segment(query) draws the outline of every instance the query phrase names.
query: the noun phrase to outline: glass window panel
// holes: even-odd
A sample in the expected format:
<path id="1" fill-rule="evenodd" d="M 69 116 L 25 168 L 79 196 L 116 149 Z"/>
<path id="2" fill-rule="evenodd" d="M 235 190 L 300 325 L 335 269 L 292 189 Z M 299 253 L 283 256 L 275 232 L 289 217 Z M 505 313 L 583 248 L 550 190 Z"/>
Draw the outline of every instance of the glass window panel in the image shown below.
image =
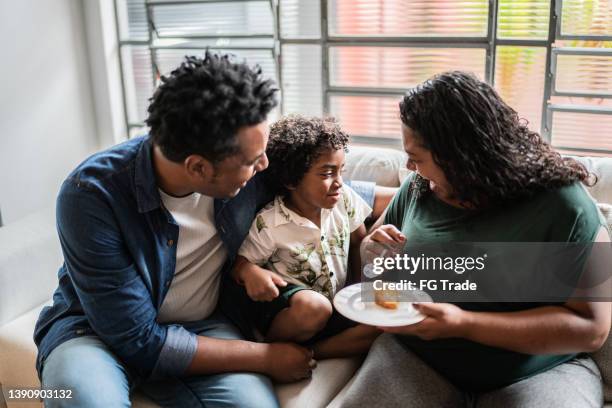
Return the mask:
<path id="1" fill-rule="evenodd" d="M 281 52 L 282 54 L 282 73 L 283 89 L 282 102 L 284 114 L 295 113 L 306 115 L 320 116 L 323 114 L 322 75 L 321 65 L 322 63 L 321 46 L 317 45 L 283 45 Z"/>
<path id="2" fill-rule="evenodd" d="M 564 149 L 560 149 L 556 148 L 555 150 L 564 155 L 578 156 L 599 157 L 610 157 L 610 153 L 608 152 L 585 151 L 580 150 Z"/>
<path id="3" fill-rule="evenodd" d="M 537 132 L 541 132 L 541 121 L 543 97 L 545 81 L 546 49 L 542 47 L 498 46 L 496 52 L 495 87 L 507 104 L 517 111 L 520 117 L 528 120 L 530 129 Z"/>
<path id="4" fill-rule="evenodd" d="M 148 33 L 148 26 L 146 14 L 145 0 L 118 0 L 116 4 L 117 5 L 118 23 L 119 27 L 120 39 L 125 40 L 129 39 L 136 40 L 147 40 L 149 36 Z"/>
<path id="5" fill-rule="evenodd" d="M 330 84 L 338 86 L 376 87 L 386 87 L 407 88 L 415 86 L 437 73 L 450 70 L 463 70 L 474 73 L 480 78 L 484 79 L 486 51 L 482 49 L 458 48 L 410 48 L 388 47 L 330 47 Z"/>
<path id="6" fill-rule="evenodd" d="M 563 92 L 602 94 L 612 95 L 612 55 L 608 56 L 582 55 L 558 55 L 555 82 L 556 90 Z"/>
<path id="7" fill-rule="evenodd" d="M 249 65 L 253 65 L 258 64 L 262 69 L 264 77 L 272 79 L 276 81 L 276 69 L 273 56 L 272 51 L 260 50 L 214 50 L 214 52 L 222 54 L 233 54 L 238 62 L 246 60 Z M 179 66 L 186 55 L 193 55 L 202 57 L 205 50 L 181 49 L 157 49 L 157 58 L 158 66 L 162 75 L 166 75 Z"/>
<path id="8" fill-rule="evenodd" d="M 208 35 L 243 35 L 266 34 L 273 35 L 274 29 L 272 10 L 268 1 L 255 1 L 251 2 L 237 2 L 209 3 L 153 6 L 153 20 L 160 37 Z"/>
<path id="9" fill-rule="evenodd" d="M 556 40 L 554 44 L 556 48 L 557 47 L 572 47 L 593 48 L 612 48 L 612 41 L 587 40 Z"/>
<path id="10" fill-rule="evenodd" d="M 551 104 L 579 105 L 583 106 L 606 107 L 612 109 L 612 99 L 608 98 L 590 98 L 570 96 L 551 96 L 550 100 Z"/>
<path id="11" fill-rule="evenodd" d="M 280 5 L 281 38 L 300 39 L 320 38 L 321 30 L 320 1 L 281 0 Z"/>
<path id="12" fill-rule="evenodd" d="M 331 35 L 386 36 L 434 36 L 465 37 L 469 36 L 482 37 L 487 35 L 488 13 L 488 0 L 482 0 L 420 0 L 329 0 L 329 31 Z"/>
<path id="13" fill-rule="evenodd" d="M 401 124 L 399 113 L 399 103 L 402 96 L 386 96 L 382 97 L 374 96 L 346 96 L 334 95 L 330 97 L 330 109 L 332 116 L 336 117 L 345 131 L 352 135 L 378 137 L 399 139 L 401 136 L 400 130 Z"/>
<path id="14" fill-rule="evenodd" d="M 612 115 L 583 113 L 563 112 L 554 111 L 552 118 L 552 144 L 559 147 L 608 150 L 612 150 Z"/>
<path id="15" fill-rule="evenodd" d="M 548 38 L 550 5 L 550 0 L 499 0 L 498 15 L 497 34 L 499 38 L 510 39 L 534 39 L 545 40 Z"/>
<path id="16" fill-rule="evenodd" d="M 273 48 L 275 43 L 273 38 L 238 38 L 222 37 L 216 38 L 202 38 L 198 39 L 188 38 L 169 38 L 155 39 L 153 43 L 155 47 L 170 47 L 180 49 L 197 49 L 199 48 L 204 49 L 208 47 L 232 49 L 233 48 Z"/>
<path id="17" fill-rule="evenodd" d="M 612 2 L 609 0 L 563 0 L 561 18 L 561 35 L 597 35 L 608 36 L 612 35 Z"/>
<path id="18" fill-rule="evenodd" d="M 147 109 L 149 104 L 148 99 L 152 96 L 153 90 L 153 77 L 150 52 L 148 47 L 144 46 L 125 46 L 121 47 L 124 78 L 124 87 L 126 98 L 126 105 L 129 123 L 143 123 L 147 115 Z"/>

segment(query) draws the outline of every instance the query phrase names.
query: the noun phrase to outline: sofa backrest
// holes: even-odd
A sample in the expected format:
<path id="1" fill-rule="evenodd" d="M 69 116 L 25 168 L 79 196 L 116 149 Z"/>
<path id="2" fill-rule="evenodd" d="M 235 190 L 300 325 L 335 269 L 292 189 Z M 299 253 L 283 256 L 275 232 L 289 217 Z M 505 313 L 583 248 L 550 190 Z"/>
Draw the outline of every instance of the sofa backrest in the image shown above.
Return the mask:
<path id="1" fill-rule="evenodd" d="M 375 148 L 360 146 L 351 146 L 347 155 L 345 176 L 349 179 L 375 181 L 380 185 L 393 187 L 398 186 L 410 172 L 406 168 L 406 154 L 401 150 L 385 148 Z M 586 166 L 589 171 L 595 173 L 599 181 L 592 187 L 587 188 L 596 201 L 606 203 L 612 203 L 612 157 L 574 157 Z"/>

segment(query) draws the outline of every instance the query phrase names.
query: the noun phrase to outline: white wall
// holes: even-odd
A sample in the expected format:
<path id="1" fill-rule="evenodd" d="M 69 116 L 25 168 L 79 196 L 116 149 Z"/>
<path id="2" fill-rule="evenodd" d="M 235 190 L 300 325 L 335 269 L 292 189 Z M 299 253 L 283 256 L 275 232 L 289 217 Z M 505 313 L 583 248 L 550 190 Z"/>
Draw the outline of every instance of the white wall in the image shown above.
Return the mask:
<path id="1" fill-rule="evenodd" d="M 74 166 L 99 147 L 92 95 L 82 0 L 0 0 L 0 207 L 4 223 L 8 224 L 39 209 L 53 204 L 61 182 Z"/>

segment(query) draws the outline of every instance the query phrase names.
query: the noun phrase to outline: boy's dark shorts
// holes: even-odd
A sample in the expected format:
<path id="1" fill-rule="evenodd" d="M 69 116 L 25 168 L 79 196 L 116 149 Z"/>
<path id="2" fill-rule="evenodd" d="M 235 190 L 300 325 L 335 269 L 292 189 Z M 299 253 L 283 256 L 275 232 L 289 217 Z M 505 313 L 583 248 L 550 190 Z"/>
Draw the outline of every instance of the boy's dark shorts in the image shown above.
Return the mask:
<path id="1" fill-rule="evenodd" d="M 304 286 L 289 283 L 286 287 L 279 288 L 279 296 L 270 302 L 257 302 L 255 313 L 255 325 L 260 332 L 265 335 L 268 331 L 272 322 L 278 313 L 289 306 L 290 299 L 293 295 L 302 290 L 313 290 Z M 334 309 L 332 314 L 323 330 L 318 333 L 312 338 L 308 340 L 305 344 L 313 344 L 326 338 L 331 337 L 347 329 L 359 324 L 344 317 Z"/>

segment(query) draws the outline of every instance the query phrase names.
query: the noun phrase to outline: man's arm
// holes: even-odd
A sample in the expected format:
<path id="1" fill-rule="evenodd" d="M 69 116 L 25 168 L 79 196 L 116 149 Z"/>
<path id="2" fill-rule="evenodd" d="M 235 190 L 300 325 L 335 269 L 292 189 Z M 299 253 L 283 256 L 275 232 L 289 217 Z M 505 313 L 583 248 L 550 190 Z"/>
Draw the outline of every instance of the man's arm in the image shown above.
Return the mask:
<path id="1" fill-rule="evenodd" d="M 313 355 L 311 351 L 294 343 L 258 343 L 241 340 L 227 340 L 198 336 L 196 353 L 185 374 L 208 374 L 241 371 L 255 372 L 268 375 L 277 382 L 291 382 L 309 377 L 316 364 L 312 359 Z"/>
<path id="2" fill-rule="evenodd" d="M 162 325 L 157 323 L 157 310 L 153 304 L 149 290 L 128 251 L 111 209 L 99 193 L 67 181 L 59 195 L 57 209 L 58 231 L 68 271 L 85 314 L 95 333 L 124 362 L 144 377 L 180 376 L 186 373 L 207 373 L 234 371 L 252 371 L 268 374 L 281 381 L 304 377 L 309 373 L 310 353 L 302 347 L 290 345 L 262 345 L 245 341 L 215 339 L 196 336 L 179 325 Z M 284 358 L 274 356 L 275 366 L 269 365 L 270 353 L 283 352 Z"/>
<path id="3" fill-rule="evenodd" d="M 156 322 L 157 312 L 151 298 L 150 292 L 128 250 L 112 210 L 101 193 L 73 181 L 67 181 L 63 186 L 57 201 L 57 227 L 67 270 L 85 314 L 93 330 L 110 349 L 120 357 L 122 361 L 137 371 L 141 376 L 148 377 L 153 374 L 161 376 L 182 374 L 193 357 L 197 344 L 195 336 L 179 326 L 162 326 Z"/>

